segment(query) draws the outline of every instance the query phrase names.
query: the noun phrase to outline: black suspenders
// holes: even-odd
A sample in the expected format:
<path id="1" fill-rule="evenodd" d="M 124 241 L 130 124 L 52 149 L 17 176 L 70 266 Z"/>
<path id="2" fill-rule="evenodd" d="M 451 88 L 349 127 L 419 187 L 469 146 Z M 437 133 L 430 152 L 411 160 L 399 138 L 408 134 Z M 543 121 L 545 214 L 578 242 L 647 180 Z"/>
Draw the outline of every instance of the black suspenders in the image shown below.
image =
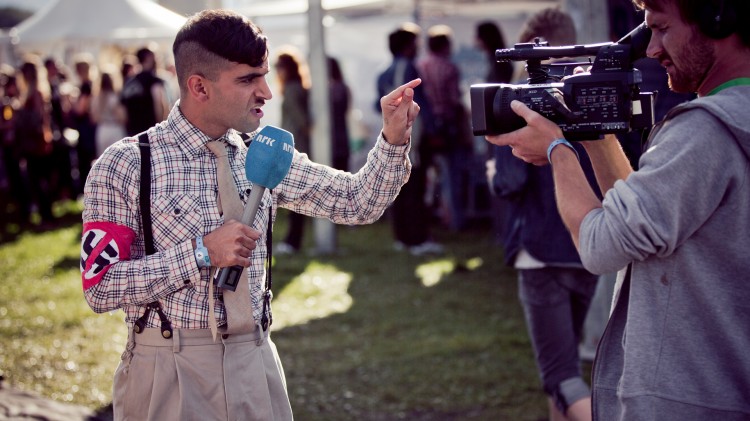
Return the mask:
<path id="1" fill-rule="evenodd" d="M 153 239 L 151 213 L 150 192 L 151 194 L 151 171 L 150 146 L 147 131 L 138 135 L 141 160 L 140 183 L 140 196 L 139 201 L 142 223 L 146 255 L 151 255 L 156 252 Z M 143 315 L 135 323 L 134 330 L 137 334 L 143 332 L 149 317 L 152 310 L 156 311 L 161 321 L 161 334 L 166 339 L 171 338 L 173 333 L 171 323 L 163 311 L 159 302 L 155 301 L 145 305 L 146 309 Z"/>

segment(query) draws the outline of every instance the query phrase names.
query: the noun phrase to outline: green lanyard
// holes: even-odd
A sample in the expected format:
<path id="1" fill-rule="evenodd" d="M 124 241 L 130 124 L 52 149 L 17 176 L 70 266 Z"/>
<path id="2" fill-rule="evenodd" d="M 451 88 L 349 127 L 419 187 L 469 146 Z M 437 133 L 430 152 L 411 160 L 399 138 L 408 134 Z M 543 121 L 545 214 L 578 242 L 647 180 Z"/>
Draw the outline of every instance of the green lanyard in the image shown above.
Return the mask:
<path id="1" fill-rule="evenodd" d="M 724 89 L 734 86 L 746 85 L 750 85 L 750 78 L 742 77 L 743 78 L 738 78 L 730 80 L 720 85 L 715 88 L 710 92 L 709 92 L 707 96 L 710 96 L 719 92 Z"/>

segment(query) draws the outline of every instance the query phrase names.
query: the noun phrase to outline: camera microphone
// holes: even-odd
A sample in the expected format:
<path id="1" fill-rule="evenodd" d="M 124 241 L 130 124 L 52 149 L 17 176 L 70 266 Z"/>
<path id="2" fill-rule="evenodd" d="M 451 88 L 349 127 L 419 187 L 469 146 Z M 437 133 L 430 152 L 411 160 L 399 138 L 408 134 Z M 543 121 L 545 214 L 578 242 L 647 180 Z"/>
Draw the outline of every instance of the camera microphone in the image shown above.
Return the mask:
<path id="1" fill-rule="evenodd" d="M 605 43 L 585 45 L 578 45 L 555 47 L 548 46 L 545 41 L 541 43 L 523 43 L 515 44 L 514 48 L 508 49 L 500 49 L 496 50 L 495 55 L 497 61 L 545 60 L 556 58 L 564 58 L 596 55 L 601 48 L 611 45 L 611 43 Z"/>

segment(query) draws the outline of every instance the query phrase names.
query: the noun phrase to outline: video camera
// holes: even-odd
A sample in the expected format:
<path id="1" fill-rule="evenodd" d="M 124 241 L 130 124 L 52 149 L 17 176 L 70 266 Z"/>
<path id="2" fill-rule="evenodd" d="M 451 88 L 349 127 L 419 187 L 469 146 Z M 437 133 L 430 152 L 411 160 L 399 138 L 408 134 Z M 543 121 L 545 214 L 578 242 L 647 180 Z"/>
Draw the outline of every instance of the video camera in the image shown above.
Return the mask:
<path id="1" fill-rule="evenodd" d="M 513 49 L 497 49 L 495 56 L 498 61 L 527 61 L 528 84 L 521 85 L 505 84 L 474 84 L 470 89 L 473 131 L 475 135 L 491 135 L 507 133 L 526 126 L 525 121 L 511 110 L 510 103 L 514 100 L 521 101 L 534 110 L 559 125 L 567 140 L 598 140 L 603 134 L 627 132 L 633 129 L 647 128 L 653 125 L 653 108 L 654 94 L 650 92 L 640 92 L 639 85 L 642 81 L 641 71 L 633 67 L 633 62 L 644 57 L 652 31 L 643 23 L 615 43 L 550 47 L 538 38 L 532 43 L 515 44 Z M 541 64 L 543 60 L 577 57 L 595 56 L 594 62 Z M 574 74 L 575 67 L 592 65 L 590 72 Z"/>

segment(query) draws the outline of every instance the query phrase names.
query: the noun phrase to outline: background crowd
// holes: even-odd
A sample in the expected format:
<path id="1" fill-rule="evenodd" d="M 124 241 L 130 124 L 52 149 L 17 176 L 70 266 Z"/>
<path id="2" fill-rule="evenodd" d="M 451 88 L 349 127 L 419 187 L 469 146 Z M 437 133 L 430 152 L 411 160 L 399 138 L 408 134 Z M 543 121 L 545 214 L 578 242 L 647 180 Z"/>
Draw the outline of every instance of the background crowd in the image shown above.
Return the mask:
<path id="1" fill-rule="evenodd" d="M 154 51 L 144 47 L 133 56 L 126 56 L 121 63 L 108 63 L 100 67 L 92 55 L 80 54 L 74 58 L 72 69 L 52 57 L 25 56 L 16 68 L 5 63 L 0 70 L 0 94 L 2 98 L 2 125 L 0 129 L 3 186 L 6 187 L 8 200 L 3 211 L 3 217 L 22 226 L 37 225 L 44 229 L 54 227 L 53 203 L 64 200 L 76 200 L 82 193 L 84 183 L 92 164 L 105 148 L 129 134 L 135 134 L 163 119 L 178 97 L 170 88 L 173 75 L 165 69 L 157 69 Z"/>
<path id="2" fill-rule="evenodd" d="M 56 58 L 26 55 L 14 66 L 4 63 L 0 72 L 0 91 L 3 109 L 0 189 L 7 202 L 2 210 L 4 219 L 20 226 L 46 229 L 54 226 L 53 203 L 79 198 L 91 165 L 106 147 L 127 135 L 132 136 L 164 119 L 179 97 L 173 66 L 151 49 L 145 47 L 126 52 L 120 61 L 101 63 L 102 58 L 81 52 L 66 64 Z M 417 255 L 443 252 L 442 246 L 433 241 L 426 226 L 433 225 L 457 232 L 473 222 L 476 207 L 483 207 L 483 219 L 489 215 L 489 194 L 481 166 L 484 150 L 475 147 L 479 143 L 472 134 L 469 122 L 468 94 L 463 84 L 452 29 L 446 25 L 436 25 L 424 31 L 415 24 L 407 24 L 388 35 L 394 62 L 405 54 L 413 64 L 413 74 L 423 78 L 418 100 L 429 116 L 415 138 L 412 159 L 418 169 L 400 201 L 411 211 L 399 213 L 399 203 L 389 212 L 394 224 L 394 248 L 407 250 Z M 309 139 L 315 117 L 309 100 L 310 80 L 306 59 L 302 53 L 287 45 L 272 49 L 272 74 L 281 103 L 280 126 L 294 133 L 296 146 L 309 154 Z M 329 57 L 329 93 L 331 100 L 331 138 L 333 166 L 343 170 L 355 170 L 358 163 L 353 150 L 352 105 L 360 87 L 353 91 L 344 80 L 345 71 L 335 57 Z M 477 25 L 475 50 L 484 54 L 504 46 L 500 29 L 490 21 Z M 279 245 L 279 252 L 298 252 L 303 246 L 304 218 L 293 214 L 289 233 Z M 486 81 L 508 81 L 513 67 L 507 64 L 499 71 L 492 65 Z M 374 79 L 370 88 L 382 95 L 386 86 Z M 417 224 L 413 223 L 414 208 L 423 216 Z M 404 235 L 403 229 L 423 232 Z M 405 202 L 406 196 L 413 196 L 414 200 Z M 392 70 L 380 70 L 392 75 Z"/>

